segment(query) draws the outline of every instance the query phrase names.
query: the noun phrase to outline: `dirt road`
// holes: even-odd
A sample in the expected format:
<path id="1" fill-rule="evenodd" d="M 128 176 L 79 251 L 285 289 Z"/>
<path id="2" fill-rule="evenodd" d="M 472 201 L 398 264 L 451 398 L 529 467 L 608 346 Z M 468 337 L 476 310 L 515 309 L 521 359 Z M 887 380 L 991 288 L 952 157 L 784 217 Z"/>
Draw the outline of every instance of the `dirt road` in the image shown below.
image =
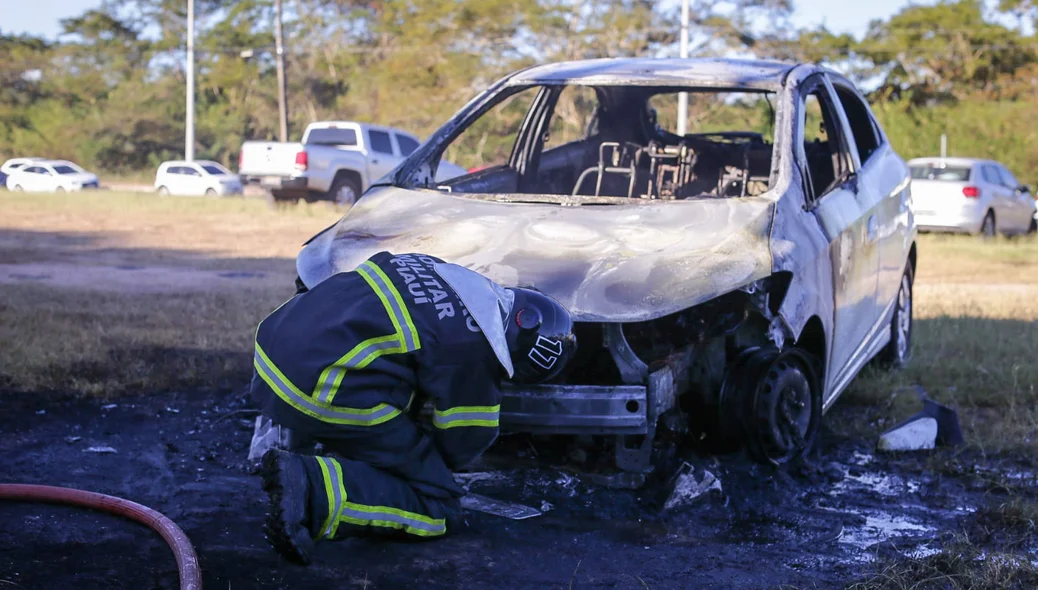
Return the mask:
<path id="1" fill-rule="evenodd" d="M 827 463 L 805 475 L 793 475 L 750 464 L 737 456 L 717 458 L 691 457 L 698 467 L 712 470 L 722 482 L 722 491 L 664 516 L 648 508 L 648 492 L 608 490 L 589 485 L 579 474 L 541 466 L 510 451 L 497 451 L 488 461 L 496 469 L 465 477 L 476 492 L 548 510 L 542 515 L 522 522 L 472 512 L 468 529 L 436 542 L 348 541 L 319 548 L 315 565 L 305 568 L 282 563 L 261 537 L 264 496 L 245 462 L 253 414 L 240 394 L 175 394 L 128 400 L 113 406 L 94 401 L 64 401 L 7 397 L 0 421 L 0 471 L 6 481 L 72 486 L 126 497 L 158 509 L 180 524 L 197 546 L 207 588 L 485 588 L 669 588 L 712 587 L 770 588 L 789 583 L 798 587 L 838 587 L 869 572 L 875 556 L 935 552 L 943 533 L 955 530 L 984 499 L 984 491 L 963 480 L 919 473 L 872 453 L 868 444 L 826 436 Z M 176 588 L 172 556 L 158 537 L 137 526 L 108 516 L 44 505 L 0 504 L 0 586 L 15 588 Z"/>

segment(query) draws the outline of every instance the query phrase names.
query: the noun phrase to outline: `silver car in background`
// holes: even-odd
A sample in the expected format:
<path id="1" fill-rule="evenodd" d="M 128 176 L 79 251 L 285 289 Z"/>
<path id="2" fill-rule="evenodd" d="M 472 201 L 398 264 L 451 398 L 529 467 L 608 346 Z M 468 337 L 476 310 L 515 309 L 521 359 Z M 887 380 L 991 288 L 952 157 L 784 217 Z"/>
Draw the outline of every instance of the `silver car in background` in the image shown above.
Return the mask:
<path id="1" fill-rule="evenodd" d="M 1005 166 L 996 161 L 965 158 L 943 158 L 933 157 L 914 159 L 909 162 L 912 176 L 912 193 L 917 224 L 921 231 L 976 233 L 991 237 L 998 233 L 1010 235 L 1032 232 L 1036 229 L 1036 203 L 1029 187 L 1020 183 Z"/>

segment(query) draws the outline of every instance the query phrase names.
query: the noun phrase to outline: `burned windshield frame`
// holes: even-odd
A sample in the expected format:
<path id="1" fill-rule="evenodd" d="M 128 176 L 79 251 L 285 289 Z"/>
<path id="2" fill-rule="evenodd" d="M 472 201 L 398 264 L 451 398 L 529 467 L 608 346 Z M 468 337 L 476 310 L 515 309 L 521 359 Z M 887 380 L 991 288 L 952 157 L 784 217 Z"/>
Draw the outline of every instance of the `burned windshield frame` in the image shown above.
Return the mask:
<path id="1" fill-rule="evenodd" d="M 582 196 L 663 199 L 702 197 L 728 198 L 760 195 L 771 188 L 777 118 L 776 91 L 757 88 L 689 87 L 665 85 L 653 86 L 530 83 L 502 88 L 485 97 L 443 129 L 401 168 L 397 184 L 406 188 L 439 189 L 461 194 L 531 194 L 573 197 Z M 517 94 L 532 89 L 539 89 L 514 139 L 508 163 L 434 183 L 435 173 L 450 146 L 496 107 Z M 696 123 L 685 136 L 678 136 L 654 124 L 649 109 L 653 97 L 682 92 L 711 96 L 734 109 L 729 124 L 723 113 L 705 133 L 696 133 Z M 543 150 L 545 135 L 557 116 L 558 97 L 569 87 L 593 88 L 599 101 L 586 132 L 603 135 L 592 159 L 590 145 L 576 146 L 587 137 Z M 601 178 L 607 174 L 624 174 L 621 168 L 628 167 L 626 188 L 603 189 Z M 562 170 L 558 161 L 545 165 L 544 156 L 569 149 L 572 153 L 554 159 L 568 161 L 569 170 Z M 604 115 L 622 113 L 624 117 L 612 117 L 611 133 L 602 133 Z M 664 188 L 658 169 L 669 167 L 667 173 L 675 177 Z M 591 174 L 595 180 L 586 186 L 574 177 L 583 173 Z M 754 95 L 764 99 L 765 105 L 743 97 Z M 701 153 L 699 170 L 692 153 Z M 683 155 L 670 152 L 686 146 Z M 544 180 L 554 173 L 555 183 Z M 657 182 L 645 180 L 656 175 Z M 603 165 L 607 159 L 614 165 Z"/>

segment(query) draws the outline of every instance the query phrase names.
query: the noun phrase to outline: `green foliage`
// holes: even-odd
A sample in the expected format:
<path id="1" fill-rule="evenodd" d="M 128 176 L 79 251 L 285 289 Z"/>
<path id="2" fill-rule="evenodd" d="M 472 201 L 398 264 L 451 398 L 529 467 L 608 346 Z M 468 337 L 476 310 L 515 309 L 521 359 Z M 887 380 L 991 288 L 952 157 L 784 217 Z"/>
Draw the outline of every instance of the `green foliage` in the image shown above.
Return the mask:
<path id="1" fill-rule="evenodd" d="M 355 119 L 400 127 L 426 137 L 469 99 L 504 73 L 533 63 L 602 57 L 676 55 L 678 5 L 641 0 L 402 0 L 398 2 L 347 0 L 284 0 L 290 134 L 296 140 L 308 122 L 325 119 Z M 876 88 L 871 99 L 895 145 L 907 156 L 934 153 L 941 132 L 949 133 L 953 152 L 998 157 L 1029 181 L 1038 181 L 1038 140 L 1029 131 L 1028 113 L 1038 108 L 1038 42 L 1005 24 L 1032 22 L 1037 13 L 1033 0 L 1001 0 L 996 13 L 986 12 L 980 0 L 958 0 L 930 6 L 911 5 L 886 21 L 873 22 L 863 41 L 824 30 L 794 31 L 789 25 L 791 0 L 736 0 L 724 3 L 697 0 L 692 3 L 691 53 L 699 56 L 747 50 L 761 57 L 830 62 Z M 0 157 L 31 155 L 72 158 L 89 167 L 121 173 L 153 169 L 157 162 L 182 155 L 185 111 L 186 4 L 180 0 L 108 0 L 102 7 L 63 21 L 60 43 L 0 34 Z M 243 140 L 277 138 L 277 87 L 273 55 L 274 0 L 196 0 L 196 154 L 232 165 Z M 697 103 L 690 104 L 690 129 L 771 132 L 771 110 L 763 101 Z M 521 115 L 517 101 L 498 123 L 462 136 L 447 155 L 463 165 L 483 165 L 505 159 Z M 592 96 L 562 96 L 549 143 L 584 135 L 598 101 Z M 660 98 L 661 125 L 674 114 L 673 98 Z"/>

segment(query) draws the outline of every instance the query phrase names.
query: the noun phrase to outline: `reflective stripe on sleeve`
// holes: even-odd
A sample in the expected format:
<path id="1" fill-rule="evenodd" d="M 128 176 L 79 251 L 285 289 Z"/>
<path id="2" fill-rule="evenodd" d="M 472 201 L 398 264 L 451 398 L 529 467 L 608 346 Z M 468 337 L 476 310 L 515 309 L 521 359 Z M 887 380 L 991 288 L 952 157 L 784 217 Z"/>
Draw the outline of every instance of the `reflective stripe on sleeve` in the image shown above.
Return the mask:
<path id="1" fill-rule="evenodd" d="M 342 510 L 346 494 L 343 481 L 341 465 L 336 460 L 324 457 L 317 457 L 324 481 L 326 494 L 328 502 L 328 514 L 322 525 L 319 538 L 328 539 L 333 539 L 338 527 L 340 511 Z"/>
<path id="2" fill-rule="evenodd" d="M 500 405 L 493 406 L 457 406 L 444 411 L 434 410 L 433 423 L 436 428 L 443 429 L 466 426 L 499 427 Z"/>
<path id="3" fill-rule="evenodd" d="M 317 402 L 331 404 L 348 369 L 362 369 L 379 357 L 385 354 L 403 352 L 398 335 L 394 334 L 387 336 L 369 339 L 362 342 L 323 371 L 317 383 L 313 397 Z"/>
<path id="4" fill-rule="evenodd" d="M 386 422 L 401 414 L 401 410 L 384 403 L 370 408 L 352 408 L 337 406 L 315 400 L 304 394 L 273 364 L 257 342 L 254 363 L 257 373 L 282 400 L 300 412 L 326 423 L 365 426 L 372 426 Z"/>

